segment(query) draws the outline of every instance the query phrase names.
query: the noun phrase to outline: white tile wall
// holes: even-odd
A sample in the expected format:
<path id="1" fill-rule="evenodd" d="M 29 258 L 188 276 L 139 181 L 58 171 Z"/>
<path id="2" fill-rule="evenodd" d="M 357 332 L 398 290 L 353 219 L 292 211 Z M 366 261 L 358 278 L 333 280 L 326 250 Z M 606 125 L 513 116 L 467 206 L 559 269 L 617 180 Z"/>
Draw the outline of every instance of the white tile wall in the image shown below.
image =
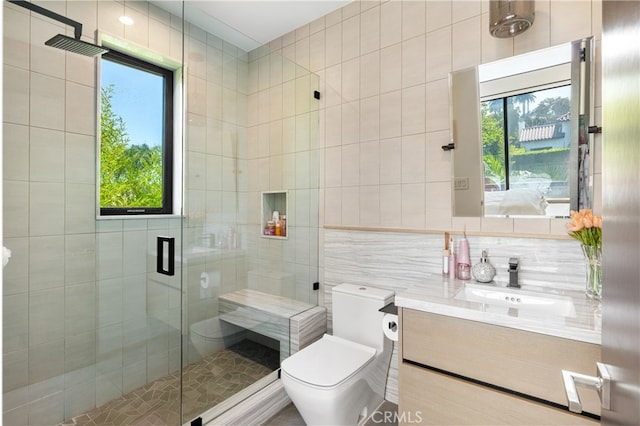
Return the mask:
<path id="1" fill-rule="evenodd" d="M 380 175 L 379 185 L 431 183 L 415 200 L 416 187 L 403 187 L 401 193 L 402 204 L 395 204 L 401 221 L 394 226 L 407 228 L 445 229 L 468 225 L 487 232 L 523 232 L 535 235 L 565 235 L 561 220 L 542 220 L 538 222 L 518 219 L 475 219 L 452 218 L 449 205 L 450 153 L 443 153 L 440 148 L 450 138 L 448 72 L 455 70 L 557 44 L 590 35 L 600 38 L 600 0 L 536 2 L 536 22 L 531 30 L 513 39 L 495 39 L 488 35 L 488 1 L 443 1 L 357 1 L 325 18 L 314 22 L 308 54 L 298 53 L 298 57 L 320 58 L 313 69 L 322 79 L 324 113 L 323 117 L 325 166 L 323 185 L 326 189 L 324 209 L 325 225 L 352 226 L 388 226 L 388 204 L 380 201 L 377 214 L 360 210 L 372 208 L 371 176 Z M 373 141 L 379 142 L 379 163 L 377 172 L 359 170 L 365 163 L 355 152 L 369 150 Z M 407 136 L 422 136 L 422 151 L 406 150 Z M 294 36 L 286 35 L 270 44 L 275 51 L 281 51 L 285 38 Z M 389 147 L 398 144 L 397 136 L 402 136 L 399 160 Z M 298 48 L 307 48 L 307 44 L 299 42 L 308 32 L 297 32 Z M 596 168 L 596 200 L 600 199 L 599 172 Z M 381 198 L 389 199 L 389 188 L 377 190 Z M 368 194 L 365 202 L 354 202 L 351 196 L 359 197 L 364 193 Z M 361 191 L 353 191 L 353 185 L 361 186 Z M 353 29 L 357 22 L 360 28 L 359 34 Z M 342 152 L 333 148 L 342 145 Z M 421 217 L 417 216 L 422 204 Z"/>

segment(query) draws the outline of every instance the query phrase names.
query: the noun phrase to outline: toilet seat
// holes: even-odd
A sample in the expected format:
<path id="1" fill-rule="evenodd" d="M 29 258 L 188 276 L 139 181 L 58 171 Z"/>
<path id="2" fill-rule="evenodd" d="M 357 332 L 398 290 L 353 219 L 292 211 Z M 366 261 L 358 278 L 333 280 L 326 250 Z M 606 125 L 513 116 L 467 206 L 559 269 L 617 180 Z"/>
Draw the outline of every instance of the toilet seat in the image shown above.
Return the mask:
<path id="1" fill-rule="evenodd" d="M 361 370 L 374 359 L 376 352 L 374 348 L 363 345 L 330 335 L 325 334 L 322 339 L 314 343 L 289 357 L 282 362 L 281 370 L 290 377 L 295 380 L 314 387 L 328 389 L 338 386 Z"/>

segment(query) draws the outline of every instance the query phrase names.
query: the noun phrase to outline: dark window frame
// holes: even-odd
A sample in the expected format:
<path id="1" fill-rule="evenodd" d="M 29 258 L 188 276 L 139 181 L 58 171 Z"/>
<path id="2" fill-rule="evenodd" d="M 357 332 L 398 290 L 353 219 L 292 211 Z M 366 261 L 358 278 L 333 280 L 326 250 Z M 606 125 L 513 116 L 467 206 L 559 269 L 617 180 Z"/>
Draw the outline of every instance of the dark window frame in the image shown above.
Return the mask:
<path id="1" fill-rule="evenodd" d="M 173 198 L 174 136 L 174 71 L 156 65 L 112 49 L 108 52 L 102 55 L 102 59 L 107 60 L 154 74 L 162 76 L 164 81 L 163 138 L 163 205 L 159 207 L 137 207 L 133 206 L 120 208 L 100 206 L 100 216 L 112 216 L 121 215 L 125 216 L 148 215 L 166 215 L 173 214 Z M 100 205 L 100 199 L 98 195 L 98 202 Z"/>

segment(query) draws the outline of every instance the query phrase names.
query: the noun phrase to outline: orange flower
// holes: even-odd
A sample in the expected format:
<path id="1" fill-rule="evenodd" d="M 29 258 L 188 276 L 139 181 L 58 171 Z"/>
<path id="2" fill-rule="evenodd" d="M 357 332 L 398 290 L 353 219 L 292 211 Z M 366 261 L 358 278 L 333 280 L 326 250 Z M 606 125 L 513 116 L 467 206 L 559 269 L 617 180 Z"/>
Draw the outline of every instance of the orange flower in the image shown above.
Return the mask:
<path id="1" fill-rule="evenodd" d="M 601 238 L 602 232 L 602 216 L 594 216 L 591 209 L 584 209 L 579 211 L 571 211 L 571 222 L 567 223 L 566 226 L 568 231 L 571 236 L 579 240 L 583 245 L 601 247 L 602 242 Z"/>

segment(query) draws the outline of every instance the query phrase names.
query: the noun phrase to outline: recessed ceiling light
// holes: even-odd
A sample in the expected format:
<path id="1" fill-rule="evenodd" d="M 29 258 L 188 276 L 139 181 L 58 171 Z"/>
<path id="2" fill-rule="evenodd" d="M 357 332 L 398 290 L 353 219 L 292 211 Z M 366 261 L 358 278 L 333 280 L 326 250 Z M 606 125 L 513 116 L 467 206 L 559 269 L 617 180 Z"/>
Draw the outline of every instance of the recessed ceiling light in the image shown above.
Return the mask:
<path id="1" fill-rule="evenodd" d="M 133 19 L 127 16 L 122 16 L 118 18 L 120 22 L 125 25 L 133 25 L 134 23 Z"/>

